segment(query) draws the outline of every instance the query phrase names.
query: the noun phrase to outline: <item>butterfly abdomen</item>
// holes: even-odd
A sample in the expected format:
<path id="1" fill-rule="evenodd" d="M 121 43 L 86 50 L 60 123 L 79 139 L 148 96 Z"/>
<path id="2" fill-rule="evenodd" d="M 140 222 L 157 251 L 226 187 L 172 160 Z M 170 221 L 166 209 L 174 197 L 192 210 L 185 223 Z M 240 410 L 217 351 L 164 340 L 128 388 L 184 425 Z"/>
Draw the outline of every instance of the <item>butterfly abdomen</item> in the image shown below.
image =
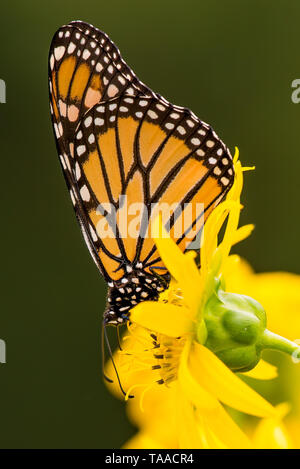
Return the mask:
<path id="1" fill-rule="evenodd" d="M 134 270 L 119 280 L 109 283 L 109 289 L 107 301 L 107 307 L 104 316 L 105 323 L 115 325 L 121 324 L 127 321 L 130 315 L 130 309 L 142 301 L 155 301 L 158 299 L 159 295 L 168 285 L 168 278 L 166 277 L 151 275 L 142 270 Z"/>

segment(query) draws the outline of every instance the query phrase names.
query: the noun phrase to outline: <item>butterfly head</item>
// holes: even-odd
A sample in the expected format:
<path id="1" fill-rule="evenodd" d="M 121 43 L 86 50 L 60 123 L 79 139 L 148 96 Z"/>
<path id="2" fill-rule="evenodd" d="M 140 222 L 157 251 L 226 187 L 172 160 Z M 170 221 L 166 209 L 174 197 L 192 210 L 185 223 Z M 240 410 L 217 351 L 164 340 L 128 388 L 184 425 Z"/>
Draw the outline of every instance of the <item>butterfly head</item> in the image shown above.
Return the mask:
<path id="1" fill-rule="evenodd" d="M 103 317 L 106 324 L 116 325 L 120 325 L 124 323 L 129 319 L 130 313 L 130 309 L 142 301 L 156 301 L 158 298 L 160 293 L 166 289 L 168 285 L 168 279 L 166 275 L 162 276 L 160 275 L 150 274 L 141 268 L 135 269 L 129 267 L 126 274 L 120 280 L 109 282 L 109 289 L 107 301 L 107 307 Z"/>

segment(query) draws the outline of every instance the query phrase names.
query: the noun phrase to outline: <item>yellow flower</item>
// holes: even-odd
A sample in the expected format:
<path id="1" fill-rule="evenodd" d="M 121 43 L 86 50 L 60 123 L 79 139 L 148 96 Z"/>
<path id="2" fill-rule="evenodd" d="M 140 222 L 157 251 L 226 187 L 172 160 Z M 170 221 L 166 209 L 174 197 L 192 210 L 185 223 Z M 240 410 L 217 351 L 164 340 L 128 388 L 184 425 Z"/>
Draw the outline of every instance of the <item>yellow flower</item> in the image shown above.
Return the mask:
<path id="1" fill-rule="evenodd" d="M 201 249 L 201 270 L 196 267 L 193 253 L 184 254 L 167 235 L 159 219 L 154 224 L 154 236 L 161 257 L 173 278 L 168 291 L 162 294 L 158 302 L 143 302 L 132 309 L 130 318 L 133 325 L 129 327 L 130 336 L 125 337 L 125 346 L 118 364 L 128 389 L 127 398 L 133 392 L 139 399 L 145 414 L 136 412 L 136 404 L 130 404 L 137 424 L 148 421 L 146 427 L 156 431 L 144 431 L 136 445 L 157 441 L 157 447 L 202 448 L 248 448 L 253 446 L 250 440 L 240 429 L 225 410 L 222 403 L 247 414 L 276 420 L 278 413 L 275 408 L 241 380 L 233 371 L 245 371 L 248 375 L 261 379 L 270 379 L 276 377 L 276 369 L 262 361 L 254 368 L 259 361 L 261 350 L 266 347 L 279 348 L 290 353 L 300 350 L 296 344 L 276 336 L 265 329 L 265 313 L 261 306 L 251 298 L 226 293 L 223 272 L 232 259 L 229 255 L 232 245 L 248 236 L 252 230 L 252 224 L 238 229 L 239 216 L 241 208 L 240 197 L 243 182 L 242 167 L 235 157 L 235 182 L 225 201 L 215 208 L 205 225 L 205 235 Z M 163 404 L 159 413 L 165 416 L 171 442 L 163 441 L 157 433 L 155 408 L 160 399 Z M 227 223 L 223 239 L 218 244 L 218 234 L 226 219 Z"/>

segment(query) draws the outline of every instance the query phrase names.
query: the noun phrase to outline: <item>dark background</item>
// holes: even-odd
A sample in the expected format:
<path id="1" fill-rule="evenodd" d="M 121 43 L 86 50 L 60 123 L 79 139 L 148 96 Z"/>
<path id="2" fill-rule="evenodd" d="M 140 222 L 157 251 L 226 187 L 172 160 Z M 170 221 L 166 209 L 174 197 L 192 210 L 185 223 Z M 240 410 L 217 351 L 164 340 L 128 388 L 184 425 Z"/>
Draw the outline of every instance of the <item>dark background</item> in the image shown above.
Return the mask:
<path id="1" fill-rule="evenodd" d="M 238 250 L 259 271 L 283 269 L 300 273 L 298 247 L 300 224 L 298 213 L 300 160 L 299 143 L 300 106 L 291 102 L 291 81 L 300 77 L 300 2 L 296 0 L 199 0 L 103 1 L 99 0 L 2 2 L 0 10 L 0 77 L 7 83 L 7 104 L 0 104 L 2 241 L 0 338 L 7 343 L 7 363 L 0 365 L 0 447 L 5 448 L 117 448 L 135 431 L 127 421 L 123 404 L 113 398 L 101 382 L 100 323 L 105 301 L 105 286 L 90 257 L 79 231 L 58 162 L 49 116 L 47 80 L 47 57 L 51 38 L 57 28 L 73 19 L 85 20 L 106 31 L 119 47 L 125 58 L 141 79 L 172 102 L 189 107 L 202 119 L 212 124 L 217 132 L 232 150 L 238 144 L 243 164 L 256 164 L 256 173 L 247 173 L 243 199 L 246 206 L 242 221 L 256 223 L 255 233 Z"/>

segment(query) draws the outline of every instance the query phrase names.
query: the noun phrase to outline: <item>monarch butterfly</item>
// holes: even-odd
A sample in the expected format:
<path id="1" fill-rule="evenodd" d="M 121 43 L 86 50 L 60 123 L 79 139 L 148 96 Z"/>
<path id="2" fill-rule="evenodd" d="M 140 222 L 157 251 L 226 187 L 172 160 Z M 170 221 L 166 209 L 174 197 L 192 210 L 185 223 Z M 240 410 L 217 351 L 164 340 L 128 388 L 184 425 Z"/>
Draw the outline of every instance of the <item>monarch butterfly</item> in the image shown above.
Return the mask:
<path id="1" fill-rule="evenodd" d="M 147 209 L 146 225 L 150 224 L 151 205 L 159 202 L 171 204 L 175 202 L 182 207 L 188 202 L 193 206 L 199 201 L 204 203 L 201 225 L 212 210 L 226 194 L 233 182 L 233 169 L 232 158 L 229 151 L 210 126 L 200 120 L 188 109 L 173 105 L 142 83 L 121 57 L 120 52 L 107 35 L 91 25 L 80 21 L 74 21 L 58 29 L 52 41 L 49 57 L 50 108 L 59 157 L 75 211 L 86 243 L 98 268 L 108 284 L 109 290 L 103 324 L 120 325 L 128 319 L 131 308 L 140 301 L 155 300 L 168 284 L 169 278 L 151 237 L 121 237 L 118 222 L 114 230 L 110 228 L 109 213 L 103 208 L 108 202 L 120 216 L 121 209 L 120 196 L 126 195 L 129 203 L 142 202 Z M 174 229 L 178 219 L 174 210 L 169 219 L 169 232 L 183 251 L 187 248 L 187 232 L 176 238 Z M 109 237 L 102 237 L 98 227 L 104 220 L 113 235 Z"/>

